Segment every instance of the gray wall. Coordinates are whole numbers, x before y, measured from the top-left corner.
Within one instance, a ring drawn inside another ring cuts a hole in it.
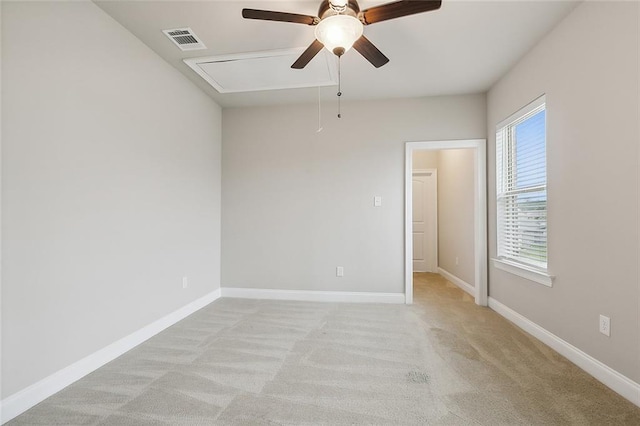
[[[490,296],[635,381],[640,381],[638,263],[638,211],[639,85],[639,56],[638,2],[585,2],[579,6],[489,91],[488,100],[489,153],[495,153],[495,127],[497,123],[545,92],[547,107],[549,269],[557,277],[551,289],[490,267]],[[495,157],[489,154],[489,218],[490,256],[496,256]],[[611,338],[598,333],[598,314],[611,316]]]
[[[91,2],[2,3],[2,374],[3,399],[204,295],[219,288],[221,108]],[[189,288],[182,290],[182,276],[189,277]]]
[[[439,150],[438,156],[438,266],[461,279],[471,286],[475,286],[474,229],[474,206],[475,160],[474,149],[457,149],[455,150]],[[456,265],[456,256],[458,261]]]
[[[317,133],[317,105],[260,108],[224,109],[223,116],[222,286],[229,287],[404,293],[404,143],[408,141],[484,138],[486,134],[485,95],[343,103],[343,120],[325,114],[336,107],[334,102],[324,104],[324,131]],[[383,207],[373,207],[373,197],[382,195]],[[335,266],[344,266],[344,278],[335,277]]]

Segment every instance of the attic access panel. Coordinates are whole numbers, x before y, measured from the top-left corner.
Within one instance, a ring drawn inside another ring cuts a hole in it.
[[[326,51],[319,55],[303,70],[292,69],[291,66],[306,48],[292,49],[236,54],[184,59],[185,63],[210,84],[220,93],[233,93],[280,89],[286,89],[337,85],[337,65],[333,56]]]

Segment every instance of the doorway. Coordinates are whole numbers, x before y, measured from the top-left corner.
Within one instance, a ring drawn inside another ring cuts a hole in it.
[[[414,178],[413,158],[416,151],[471,150],[473,153],[473,269],[474,287],[473,291],[476,304],[486,306],[488,297],[487,282],[487,263],[486,206],[486,139],[474,139],[472,140],[429,141],[421,142],[407,142],[405,153],[405,302],[410,305],[413,301],[413,287],[414,253],[415,246],[420,243],[414,235],[414,214],[422,215],[421,206],[414,206],[413,199],[416,189],[423,184]],[[431,247],[431,254],[436,253],[434,272],[439,272],[437,253],[437,236],[435,250]],[[420,246],[415,251],[416,255],[420,254]]]

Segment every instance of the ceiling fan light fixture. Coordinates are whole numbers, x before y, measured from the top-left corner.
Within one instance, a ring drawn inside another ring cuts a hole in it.
[[[356,17],[349,15],[333,15],[322,19],[315,29],[315,36],[329,51],[339,56],[350,49],[356,40],[357,40],[363,35],[363,24]]]

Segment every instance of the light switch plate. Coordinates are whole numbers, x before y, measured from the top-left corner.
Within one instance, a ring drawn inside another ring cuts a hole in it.
[[[599,332],[609,337],[610,335],[610,318],[606,316],[602,315],[600,315],[599,326]]]
[[[375,196],[374,199],[374,206],[376,207],[380,207],[382,204],[382,197],[380,196]]]

